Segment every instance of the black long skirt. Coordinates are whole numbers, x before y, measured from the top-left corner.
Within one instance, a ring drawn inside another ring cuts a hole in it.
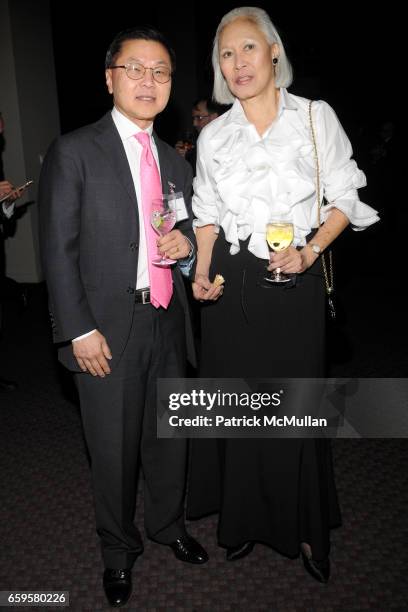
[[[192,440],[186,515],[192,520],[215,512],[219,513],[218,538],[221,546],[229,547],[238,546],[247,541],[264,542],[289,557],[298,556],[301,542],[309,542],[316,560],[324,559],[329,553],[331,528],[340,525],[341,521],[334,479],[330,441],[323,439],[242,439]],[[229,245],[221,232],[214,246],[210,277],[220,272],[226,279],[223,298],[202,308],[202,342],[200,376],[205,377],[266,377],[324,377],[325,317],[325,296],[320,259],[304,275],[298,275],[295,286],[270,286],[262,280],[267,262],[253,256],[247,249],[247,242],[242,242],[240,252],[232,257],[229,253]]]

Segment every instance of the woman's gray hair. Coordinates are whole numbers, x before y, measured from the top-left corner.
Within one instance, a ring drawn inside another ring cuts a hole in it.
[[[264,10],[257,7],[240,7],[230,11],[221,19],[216,32],[213,45],[212,60],[214,72],[214,76],[213,99],[220,104],[230,104],[234,102],[235,98],[230,91],[221,71],[219,60],[219,39],[222,31],[226,25],[239,18],[244,18],[253,22],[264,34],[269,44],[277,43],[280,49],[279,60],[275,68],[275,81],[277,87],[289,87],[292,82],[293,74],[291,65],[286,55],[284,47],[280,37],[268,14]]]

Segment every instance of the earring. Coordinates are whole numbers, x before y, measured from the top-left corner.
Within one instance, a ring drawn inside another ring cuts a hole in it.
[[[278,62],[278,58],[274,57],[273,59],[273,63],[275,66]]]

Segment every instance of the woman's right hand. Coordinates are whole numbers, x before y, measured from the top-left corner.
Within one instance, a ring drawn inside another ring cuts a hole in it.
[[[196,299],[202,301],[215,301],[222,295],[223,291],[223,286],[217,286],[209,281],[208,275],[196,273],[195,278],[192,284],[193,294]]]

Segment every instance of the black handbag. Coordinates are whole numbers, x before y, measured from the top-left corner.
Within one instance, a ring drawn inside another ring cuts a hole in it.
[[[336,310],[334,290],[334,279],[333,256],[332,250],[329,248],[328,255],[328,266],[326,261],[325,252],[321,254],[322,265],[327,301],[327,316],[329,321],[336,321]],[[320,170],[316,138],[312,116],[312,99],[309,103],[309,120],[314,149],[314,153],[316,165],[316,189],[318,206],[317,227],[319,228],[321,224],[320,207],[321,198],[320,181]],[[325,201],[323,197],[322,206]]]

